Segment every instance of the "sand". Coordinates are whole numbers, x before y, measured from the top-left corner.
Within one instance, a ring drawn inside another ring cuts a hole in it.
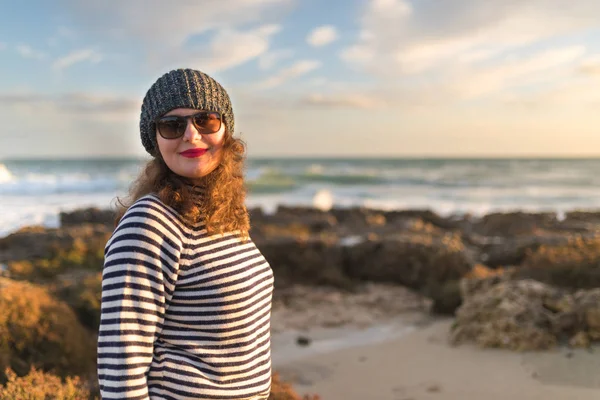
[[[339,328],[334,331],[313,330],[305,335],[313,340],[307,347],[300,347],[294,343],[297,333],[275,334],[273,340],[273,357],[274,367],[284,379],[292,381],[299,394],[319,394],[323,400],[460,400],[471,399],[494,400],[517,400],[600,399],[600,348],[589,350],[573,350],[562,348],[555,351],[528,353],[517,353],[503,350],[481,349],[473,345],[450,346],[446,339],[452,319],[436,319],[429,322],[424,316],[419,324],[413,315],[412,320],[397,321],[392,334],[389,326],[379,329],[371,328],[367,331]]]

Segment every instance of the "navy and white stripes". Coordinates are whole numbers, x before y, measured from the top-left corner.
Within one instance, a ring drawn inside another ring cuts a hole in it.
[[[128,209],[106,246],[102,285],[101,320],[98,341],[98,371],[102,399],[268,399],[271,384],[270,321],[273,280],[271,268],[252,241],[243,242],[237,233],[208,236],[203,224],[191,226],[183,221],[177,213],[152,194],[140,199]]]

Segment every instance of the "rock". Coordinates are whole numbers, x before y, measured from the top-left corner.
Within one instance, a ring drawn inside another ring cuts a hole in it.
[[[275,277],[275,285],[279,287],[296,284],[331,285],[341,287],[348,287],[351,283],[342,268],[343,264],[342,248],[334,243],[330,243],[316,238],[305,240],[299,240],[287,237],[282,237],[256,242],[257,246],[272,267]]]
[[[305,347],[309,345],[313,341],[309,338],[304,336],[298,336],[296,341],[299,346]]]
[[[426,289],[425,295],[433,300],[431,311],[434,313],[444,315],[453,315],[455,311],[462,303],[462,298],[460,288],[460,280],[455,280],[453,281],[445,282],[438,286],[433,286]]]
[[[255,231],[263,232],[268,227],[277,227],[281,230],[285,230],[289,226],[295,226],[297,231],[300,228],[308,233],[318,233],[326,231],[333,231],[337,225],[337,218],[328,212],[312,208],[300,207],[278,206],[276,213],[270,216],[262,215],[260,218],[252,220]]]
[[[600,340],[600,288],[573,292],[528,279],[518,279],[513,276],[506,275],[487,278],[480,281],[463,279],[461,283],[461,294],[464,302],[456,312],[456,321],[451,333],[452,342],[474,341],[484,346],[509,348],[515,350],[535,350],[549,348],[568,338],[570,345],[577,347],[587,347],[591,341]]]
[[[571,347],[580,348],[588,348],[590,345],[590,339],[587,334],[586,332],[581,331],[576,334],[569,340],[569,344]]]
[[[78,274],[68,274],[59,278],[60,282],[56,285],[56,289],[53,293],[59,298],[67,303],[75,312],[83,326],[93,331],[97,331],[100,323],[100,315],[102,284],[102,272],[96,272],[78,271]]]
[[[600,288],[589,290],[578,290],[574,295],[574,300],[576,304],[576,310],[580,319],[581,320],[586,331],[592,340],[600,340]]]
[[[459,228],[459,221],[455,221],[449,218],[445,218],[430,210],[396,210],[384,212],[384,216],[389,223],[393,224],[406,219],[418,219],[437,228],[444,230],[455,230]]]
[[[515,212],[511,213],[493,213],[486,215],[479,220],[473,223],[471,227],[471,231],[485,236],[491,236],[510,237],[524,235],[535,235],[541,230],[545,229],[554,225],[557,221],[555,213],[534,213]]]
[[[600,239],[576,237],[578,238],[569,238],[561,244],[553,245],[549,244],[538,247],[535,251],[529,252],[518,270],[518,277],[534,279],[539,281],[558,286],[575,289],[580,288],[594,288],[600,286]]]
[[[39,259],[37,258],[48,259],[57,255],[61,250],[66,251],[73,249],[83,248],[94,251],[102,250],[112,231],[108,226],[102,225],[83,224],[83,225],[56,229],[52,228],[24,228],[4,238],[0,239],[0,262]]]
[[[569,242],[569,238],[562,236],[544,236],[537,235],[533,236],[498,237],[493,240],[480,241],[479,246],[480,252],[480,258],[478,261],[492,268],[507,266],[512,266],[521,265],[527,259],[528,255],[535,252],[542,246],[548,246],[561,245]]]
[[[469,258],[459,236],[449,234],[440,238],[427,235],[415,235],[394,238],[390,237],[372,241],[366,241],[344,249],[344,269],[348,277],[353,279],[400,284],[415,289],[420,289],[432,284],[439,284],[449,281],[459,279],[469,272],[474,263]]]
[[[574,210],[576,211],[570,211],[565,214],[565,222],[579,221],[584,222],[593,222],[600,223],[600,212],[595,211]]]
[[[60,212],[60,221],[61,227],[72,226],[76,226],[84,224],[100,224],[115,228],[116,213],[110,210],[101,210],[97,208],[87,208],[85,209],[79,209],[72,212]]]
[[[526,350],[538,350],[551,348],[557,344],[557,338],[553,324],[555,315],[545,308],[545,300],[559,297],[564,294],[556,289],[542,283],[529,280],[507,281],[492,285],[483,290],[464,293],[462,306],[456,311],[456,321],[451,333],[451,341],[456,344],[466,341],[473,341],[484,347],[498,347],[521,351]]]

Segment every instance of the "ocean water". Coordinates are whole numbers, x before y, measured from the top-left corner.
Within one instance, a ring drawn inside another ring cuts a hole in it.
[[[321,208],[363,206],[382,209],[430,209],[444,215],[469,214],[480,215],[497,211],[555,211],[560,214],[575,209],[600,209],[600,159],[285,159],[249,159],[246,176],[249,188],[248,207],[260,206],[267,212],[273,212],[279,204],[292,205],[316,206]],[[124,196],[134,178],[139,174],[144,161],[135,159],[107,159],[103,160],[0,160],[0,237],[27,225],[58,226],[58,212],[92,206],[109,209],[114,204],[117,196]]]

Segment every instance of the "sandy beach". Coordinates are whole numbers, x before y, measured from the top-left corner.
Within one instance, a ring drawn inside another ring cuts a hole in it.
[[[378,338],[373,335],[362,343],[356,342],[359,330],[338,328],[337,332],[315,330],[305,334],[313,340],[308,346],[302,347],[293,344],[291,335],[276,335],[274,339],[274,366],[284,379],[291,381],[300,394],[319,394],[323,400],[424,400],[428,399],[449,400],[480,399],[490,400],[579,399],[600,399],[600,347],[587,350],[561,348],[553,351],[520,353],[503,350],[481,349],[473,345],[450,346],[447,341],[447,333],[453,319],[429,319],[423,315],[420,323],[415,323],[420,317],[413,315],[411,321],[405,320],[407,329],[387,338]],[[354,336],[354,345],[340,345],[345,337]]]

